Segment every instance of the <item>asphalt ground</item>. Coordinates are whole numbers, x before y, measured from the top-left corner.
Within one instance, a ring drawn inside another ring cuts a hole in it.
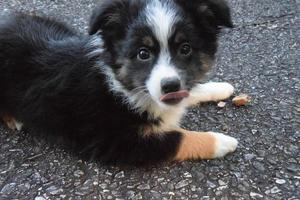
[[[207,103],[190,110],[183,123],[185,127],[193,130],[212,131],[224,132],[237,138],[240,143],[236,152],[223,159],[208,161],[189,162],[145,168],[135,168],[131,169],[112,166],[106,166],[93,162],[85,162],[60,148],[50,145],[46,142],[38,139],[25,132],[15,133],[0,125],[0,199],[33,199],[37,200],[50,199],[220,199],[300,199],[300,153],[299,149],[300,129],[300,50],[299,45],[300,27],[299,16],[300,0],[231,0],[230,4],[232,8],[235,28],[231,30],[225,30],[222,34],[215,73],[212,80],[221,80],[230,82],[237,88],[237,93],[246,93],[252,96],[252,103],[246,107],[236,108],[229,100],[225,108],[218,108],[215,103]],[[0,0],[0,10],[22,10],[52,16],[69,23],[81,32],[86,33],[88,19],[97,0]]]

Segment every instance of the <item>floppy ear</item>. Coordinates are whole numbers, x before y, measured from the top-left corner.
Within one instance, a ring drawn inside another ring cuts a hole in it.
[[[96,33],[99,31],[101,32],[105,40],[110,39],[115,39],[122,36],[124,34],[126,25],[128,23],[128,19],[129,1],[127,0],[103,0],[105,1],[101,1],[100,5],[95,9],[94,10],[90,20],[89,34],[91,35]]]
[[[206,24],[218,29],[220,27],[227,27],[232,28],[233,26],[231,19],[230,9],[227,4],[224,0],[176,0],[174,1],[182,7],[183,7],[184,11],[193,17],[196,24],[198,23],[205,24]]]

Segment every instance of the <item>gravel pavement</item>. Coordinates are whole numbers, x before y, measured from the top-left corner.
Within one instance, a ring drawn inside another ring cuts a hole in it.
[[[300,199],[300,152],[299,148],[300,132],[300,49],[299,45],[300,27],[300,0],[230,0],[230,4],[233,9],[233,19],[236,27],[231,30],[225,30],[222,35],[216,71],[212,79],[228,81],[237,88],[237,93],[247,93],[251,95],[253,100],[249,106],[238,108],[228,102],[225,108],[218,108],[215,103],[204,104],[191,110],[184,120],[184,126],[189,129],[206,131],[210,130],[224,132],[237,138],[240,142],[238,150],[233,154],[223,159],[209,161],[191,162],[153,167],[145,169],[133,169],[105,166],[92,162],[84,162],[63,150],[31,136],[25,132],[13,133],[0,124],[0,199],[33,199],[37,200],[50,199],[160,199],[219,199],[223,200],[240,199]],[[86,32],[88,18],[97,0],[0,0],[0,10],[24,10],[56,17],[69,23],[83,33]]]

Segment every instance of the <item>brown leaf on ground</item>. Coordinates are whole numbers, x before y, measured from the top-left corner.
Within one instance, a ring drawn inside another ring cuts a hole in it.
[[[240,106],[244,106],[250,103],[251,101],[251,97],[249,95],[245,94],[241,94],[232,99],[234,105],[240,107]]]

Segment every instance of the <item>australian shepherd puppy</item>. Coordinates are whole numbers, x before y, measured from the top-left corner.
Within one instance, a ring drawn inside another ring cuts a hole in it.
[[[46,135],[63,136],[79,153],[108,162],[128,164],[150,164],[165,161],[181,161],[189,159],[211,159],[221,157],[235,150],[238,142],[232,137],[212,132],[194,132],[180,128],[180,120],[187,108],[201,102],[224,100],[232,95],[234,88],[228,83],[211,83],[200,84],[201,80],[212,65],[217,48],[217,37],[221,27],[232,27],[229,8],[223,0],[105,0],[96,8],[91,18],[89,36],[79,35],[63,24],[47,18],[22,14],[12,14],[0,17],[0,113],[3,120],[10,128],[20,130],[23,126],[38,130]]]

